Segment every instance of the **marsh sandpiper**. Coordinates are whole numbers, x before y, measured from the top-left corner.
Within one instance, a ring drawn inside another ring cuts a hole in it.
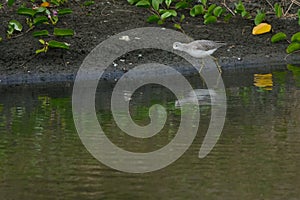
[[[211,56],[219,47],[226,45],[226,43],[221,42],[217,42],[209,40],[198,40],[188,43],[183,43],[177,42],[173,43],[173,49],[181,51],[183,51],[196,58],[200,58],[202,59],[206,57]],[[221,68],[217,62],[216,63],[217,64],[220,74],[221,72]],[[215,61],[217,60],[213,57],[215,60]]]

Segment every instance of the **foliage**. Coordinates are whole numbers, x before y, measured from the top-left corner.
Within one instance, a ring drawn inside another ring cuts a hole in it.
[[[298,18],[298,25],[300,25],[300,10],[299,8],[297,12]]]
[[[255,25],[258,25],[264,21],[266,14],[260,10],[257,10],[257,13],[254,20]]]
[[[25,17],[26,23],[29,28],[26,32],[28,32],[34,29],[33,37],[60,37],[73,36],[74,32],[72,29],[60,28],[55,27],[59,21],[59,16],[70,14],[72,13],[72,10],[68,8],[61,8],[62,5],[68,2],[67,0],[43,0],[41,1],[31,0],[26,3],[22,4],[16,11],[17,14]],[[48,48],[56,48],[69,49],[69,43],[68,45],[64,42],[58,42],[55,40],[45,41],[44,39],[40,39],[39,42],[44,45],[43,50],[37,50],[36,53],[47,52]],[[8,23],[7,34],[7,39],[13,38],[15,33],[20,33],[23,29],[23,25],[18,21],[13,19]],[[53,34],[51,35],[48,30],[39,30],[40,24],[48,25],[49,29],[53,28]],[[15,2],[14,0],[8,0],[7,3],[8,6],[12,6]],[[22,32],[21,34],[15,36],[15,37],[22,36]],[[91,4],[91,2],[88,3]]]
[[[286,34],[282,32],[280,32],[276,33],[276,34],[272,36],[271,41],[272,43],[276,43],[281,41],[286,40],[287,36]]]
[[[96,2],[92,1],[86,1],[82,4],[85,6],[90,6],[94,4]]]
[[[155,22],[159,24],[163,24],[167,19],[171,19],[175,22],[174,27],[178,29],[182,29],[180,24],[182,23],[186,16],[180,11],[188,10],[191,17],[195,17],[199,16],[203,17],[203,23],[206,24],[214,23],[224,14],[225,10],[224,8],[215,4],[208,5],[207,0],[200,0],[198,4],[193,5],[193,1],[191,0],[134,0],[126,0],[132,5],[148,9],[152,14],[152,15],[147,18],[147,22]]]
[[[248,18],[252,18],[251,17],[250,13],[246,10],[244,5],[242,1],[241,0],[237,3],[235,3],[235,13],[240,14],[241,14],[242,17],[250,19]]]
[[[252,31],[252,34],[257,35],[270,32],[272,28],[271,24],[262,22],[267,21],[266,11],[258,9],[256,14],[252,15],[247,10],[242,0],[240,0],[234,3],[234,9],[232,10],[227,6],[225,1],[219,5],[211,3],[207,0],[198,0],[196,3],[192,0],[126,0],[132,5],[139,7],[145,8],[153,14],[147,18],[147,22],[155,22],[161,25],[168,19],[172,19],[175,28],[183,31],[181,24],[185,18],[184,12],[188,10],[190,17],[198,17],[203,18],[203,24],[209,24],[217,22],[221,17],[226,23],[234,16],[239,15],[243,18],[248,19],[253,19],[255,26]],[[281,4],[283,2],[277,2],[273,5],[268,1],[271,9],[271,13],[278,18],[288,17],[290,9],[294,5],[298,5],[297,1],[291,1],[289,6],[288,6],[285,11]],[[286,50],[287,53],[291,53],[300,50],[300,32],[293,35],[290,43]],[[271,41],[272,43],[276,43],[280,41],[286,40],[287,36],[284,32],[280,32],[272,36]],[[298,23],[300,26],[300,8],[295,15],[298,17]]]
[[[47,52],[49,48],[56,48],[65,49],[69,49],[70,44],[64,42],[60,42],[55,40],[45,41],[42,39],[39,40],[39,41],[43,46],[43,48],[41,49],[36,50],[36,54],[42,53],[46,53]]]
[[[7,2],[8,6],[12,6],[15,2],[15,0],[8,0]]]
[[[288,53],[292,53],[296,51],[299,51],[300,49],[300,32],[296,32],[298,33],[293,34],[291,38],[291,42],[287,48],[286,51]]]
[[[296,52],[300,50],[300,32],[296,32],[298,33],[293,34],[290,40],[289,44],[286,49],[286,53],[290,54]],[[273,43],[275,43],[281,41],[286,40],[287,36],[285,33],[281,32],[278,33],[272,36],[271,41]]]
[[[274,5],[274,9],[275,13],[278,18],[281,18],[283,14],[283,9],[279,3],[275,3]]]
[[[21,23],[19,21],[15,20],[10,20],[8,26],[7,33],[7,37],[10,38],[15,31],[20,31],[18,32],[22,31],[23,27]]]
[[[293,42],[289,44],[286,50],[287,53],[289,54],[294,52],[300,50],[300,43],[296,42]]]

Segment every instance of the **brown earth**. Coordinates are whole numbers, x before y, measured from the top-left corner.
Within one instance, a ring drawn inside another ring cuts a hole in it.
[[[120,32],[136,28],[153,26],[158,27],[159,25],[146,23],[146,19],[150,14],[147,10],[129,5],[126,0],[103,0],[95,1],[94,5],[87,7],[78,6],[84,1],[74,1],[70,0],[67,6],[73,10],[73,14],[61,17],[57,27],[74,29],[76,33],[74,37],[63,39],[67,42],[71,44],[71,49],[67,51],[58,49],[52,49],[45,54],[35,55],[35,50],[41,48],[41,44],[29,32],[19,37],[12,39],[5,38],[8,21],[12,19],[17,19],[25,25],[25,17],[15,15],[17,4],[12,8],[0,9],[0,36],[4,38],[0,45],[0,82],[4,84],[28,82],[53,81],[74,80],[75,75],[83,60],[94,47],[109,37]],[[188,17],[188,13],[184,13],[187,17],[182,24],[183,29],[187,35],[195,39],[207,39],[228,42],[227,46],[217,51],[214,55],[219,59],[224,71],[254,66],[269,67],[280,65],[287,63],[300,63],[300,56],[296,53],[290,56],[285,60],[286,55],[285,50],[288,43],[284,41],[273,45],[270,41],[271,36],[276,32],[283,31],[290,37],[294,33],[300,31],[300,27],[295,19],[291,18],[283,19],[277,19],[271,14],[268,15],[268,21],[272,26],[273,32],[257,36],[251,35],[251,31],[254,25],[253,20],[249,20],[243,19],[239,16],[233,17],[229,23],[222,21],[209,25],[203,25],[203,21],[200,17],[194,18]],[[270,9],[266,2],[256,1],[247,1],[246,6],[253,14],[257,8],[263,8]],[[131,67],[119,64],[115,71],[122,74]],[[173,21],[168,21],[161,27],[173,28]],[[148,51],[149,56],[158,56],[152,51]],[[234,4],[228,4],[231,8]],[[214,1],[219,3],[224,1]]]

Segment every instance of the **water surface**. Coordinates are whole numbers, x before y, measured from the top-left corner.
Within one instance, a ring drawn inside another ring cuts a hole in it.
[[[300,67],[290,66],[259,73],[254,70],[246,72],[227,73],[223,74],[228,100],[228,109],[224,129],[218,142],[211,153],[203,159],[198,159],[198,152],[209,122],[210,106],[200,106],[201,114],[200,128],[194,142],[184,155],[174,163],[161,170],[144,174],[133,174],[120,172],[109,168],[92,157],[80,141],[73,123],[71,101],[72,83],[65,83],[54,85],[20,86],[14,87],[4,86],[0,88],[0,199],[298,199],[300,195],[300,101]],[[159,102],[168,109],[168,122],[160,134],[148,140],[133,139],[121,132],[116,125],[109,110],[109,97],[112,86],[107,85],[97,96],[97,114],[101,124],[112,141],[121,147],[133,151],[146,152],[155,150],[167,144],[174,136],[180,122],[180,111],[176,108],[174,95],[164,88],[156,86],[144,86],[133,95],[135,100],[131,104],[131,113],[137,124],[145,124],[149,123],[148,108],[151,104]]]

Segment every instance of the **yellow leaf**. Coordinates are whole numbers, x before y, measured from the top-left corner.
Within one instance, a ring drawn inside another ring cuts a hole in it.
[[[41,7],[45,7],[45,8],[50,6],[50,3],[48,2],[43,2],[41,5]]]
[[[265,90],[272,90],[273,84],[272,78],[272,74],[254,74],[254,85],[261,88]]]
[[[257,35],[267,33],[271,31],[271,25],[267,23],[260,23],[260,24],[254,27],[252,31],[253,36],[254,35]]]

